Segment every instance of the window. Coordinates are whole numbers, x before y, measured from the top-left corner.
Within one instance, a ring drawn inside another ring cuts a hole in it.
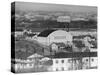
[[[71,61],[71,59],[68,59],[69,64]]]
[[[64,63],[64,60],[62,60],[62,63]]]
[[[88,59],[85,60],[88,61]]]
[[[62,71],[64,71],[64,67],[62,67]]]
[[[94,59],[92,59],[92,61],[93,63]]]
[[[58,60],[56,60],[56,63],[58,63]]]
[[[55,70],[58,71],[58,69]]]
[[[32,64],[29,65],[32,66]]]

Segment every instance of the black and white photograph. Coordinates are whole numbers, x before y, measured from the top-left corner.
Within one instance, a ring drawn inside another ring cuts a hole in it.
[[[64,71],[83,70],[93,69],[97,69],[98,67],[98,46],[97,48],[98,41],[97,34],[98,28],[97,24],[98,24],[97,16],[98,17],[97,13],[97,9],[99,9],[95,6],[90,6],[62,4],[43,3],[27,2],[23,2],[17,1],[11,3],[11,72],[16,73],[26,73],[43,72],[47,72]]]

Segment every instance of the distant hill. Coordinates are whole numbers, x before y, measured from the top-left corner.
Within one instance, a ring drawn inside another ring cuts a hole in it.
[[[56,20],[58,16],[67,16],[65,15],[71,16],[71,21],[69,27],[72,28],[78,28],[83,29],[83,28],[87,29],[85,28],[96,29],[97,27],[97,13],[95,12],[77,12],[61,11],[24,11],[18,10],[15,12],[14,13],[14,8],[12,8],[12,15],[11,17],[12,25],[15,25],[15,29],[19,28],[23,29],[28,28],[28,29],[33,28],[64,28],[68,27],[66,26],[67,24],[62,23],[58,23]],[[80,19],[84,18],[83,19],[83,20]],[[13,5],[14,7],[14,4]]]
[[[67,23],[59,23],[56,21],[49,21],[51,20],[44,21],[40,20],[42,21],[37,21],[31,22],[28,26],[27,24],[25,25],[20,25],[20,23],[16,23],[16,29],[19,28],[28,29],[41,28],[66,28],[67,27]],[[71,21],[69,24],[69,28],[74,28],[87,29],[97,29],[97,22],[94,20],[90,20],[88,21]]]

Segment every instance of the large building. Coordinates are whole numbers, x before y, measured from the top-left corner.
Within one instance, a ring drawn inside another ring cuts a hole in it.
[[[49,46],[50,45],[53,43],[61,43],[68,44],[72,44],[72,39],[73,41],[72,37],[73,38],[71,34],[69,34],[71,33],[63,30],[58,30],[48,29],[50,30],[45,30],[38,35],[37,40],[39,43]]]
[[[52,70],[53,71],[61,71],[72,70],[72,58],[53,58],[52,61],[53,61]]]

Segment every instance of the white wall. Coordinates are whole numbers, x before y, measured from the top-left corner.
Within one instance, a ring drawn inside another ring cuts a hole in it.
[[[72,63],[68,61],[72,58],[56,58],[51,60],[53,60],[53,63],[52,70],[55,71],[58,69],[58,71],[62,71],[62,68],[64,68],[65,72],[67,69],[68,71],[70,67],[71,69]],[[62,60],[64,60],[63,64],[62,61]]]
[[[48,41],[50,41],[50,43],[55,42],[59,43],[60,42],[66,43],[68,41],[72,42],[73,38],[72,40],[72,35],[68,32],[62,30],[58,30],[56,31],[55,31],[48,36]]]
[[[92,67],[97,67],[98,65],[98,57],[92,57],[90,58],[91,66]]]
[[[89,68],[90,64],[90,60],[89,57],[85,57],[83,58],[82,59],[83,64],[84,62],[83,67],[83,69],[85,69]]]

